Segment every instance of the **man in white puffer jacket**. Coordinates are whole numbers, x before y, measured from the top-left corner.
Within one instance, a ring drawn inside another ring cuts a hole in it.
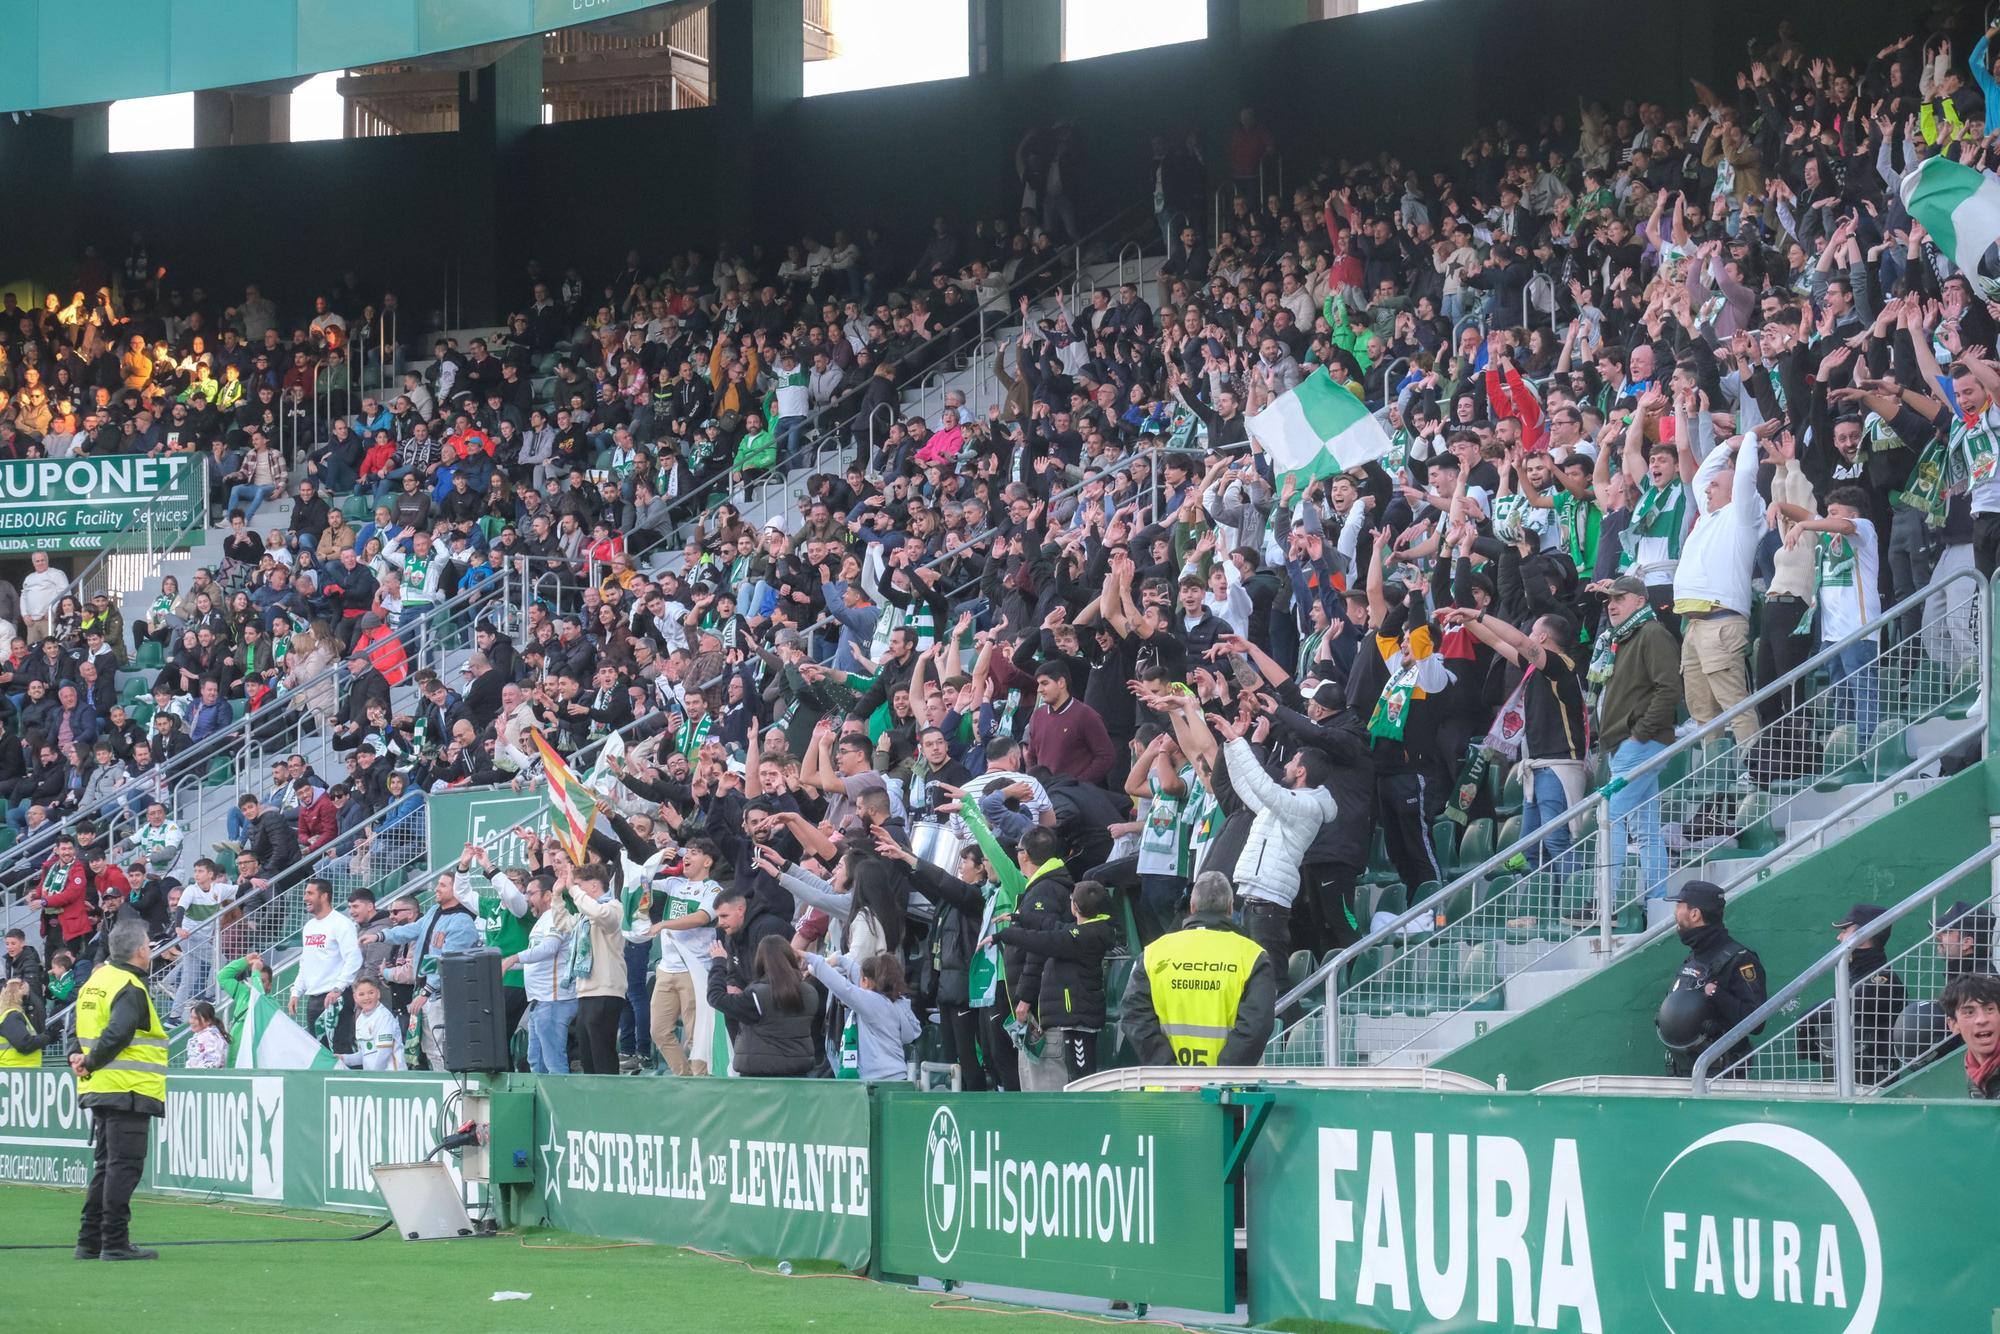
[[[1336,819],[1337,805],[1326,785],[1332,763],[1324,752],[1309,747],[1295,754],[1285,765],[1283,787],[1269,776],[1244,736],[1245,725],[1217,720],[1216,726],[1226,739],[1225,757],[1231,784],[1256,816],[1231,876],[1240,897],[1244,931],[1266,950],[1276,967],[1291,954],[1290,911],[1300,885],[1299,873],[1306,851],[1323,823]]]

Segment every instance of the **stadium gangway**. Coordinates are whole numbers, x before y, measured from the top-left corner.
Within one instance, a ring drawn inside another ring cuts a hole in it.
[[[1927,922],[1924,935],[1885,963],[1907,984],[1916,981],[1902,1007],[1882,1030],[1866,1035],[1870,1042],[1867,1068],[1862,1067],[1856,990],[1886,985],[1874,971],[1855,977],[1852,957],[1864,944],[1888,936],[1894,924],[1916,916],[1971,878],[1978,883],[1977,904],[1990,914],[1993,896],[1990,869],[2000,858],[2000,843],[1994,841],[1852,932],[1707,1048],[1692,1066],[1692,1091],[1697,1096],[1734,1091],[1742,1077],[1849,1098],[1867,1094],[1924,1065],[1952,1045],[1935,1002],[1950,966],[1932,945],[1936,922]],[[1750,1055],[1723,1066],[1727,1053],[1782,1016],[1790,1022],[1761,1037]],[[1806,1007],[1805,995],[1831,976],[1831,998]]]
[[[197,476],[197,499],[190,517],[183,523],[166,528],[157,523],[153,506],[145,507],[118,529],[106,534],[96,555],[72,578],[64,593],[76,597],[80,605],[101,592],[116,600],[139,589],[159,573],[167,561],[182,555],[197,542],[190,537],[208,529],[209,461],[206,455],[195,455],[190,461]],[[51,605],[45,628],[53,631],[58,598]],[[119,644],[114,648],[122,654],[127,645]]]
[[[1616,930],[1621,918],[1640,928],[1647,901],[1664,897],[1677,873],[1707,860],[1707,847],[1652,871],[1628,867],[1626,839],[1615,840],[1608,802],[1615,791],[1646,775],[1660,776],[1659,795],[1626,817],[1635,829],[1675,812],[1683,828],[1726,822],[1733,836],[1755,832],[1775,846],[1759,858],[1714,862],[1727,870],[1760,869],[1796,852],[1797,831],[1776,835],[1793,810],[1812,820],[1815,847],[1836,822],[1922,769],[1916,760],[1880,777],[1907,748],[1907,728],[1990,700],[1991,585],[1977,570],[1963,570],[1910,596],[1673,744],[1629,774],[1573,803],[1558,818],[1493,853],[1325,961],[1277,1002],[1280,1016],[1320,992],[1323,1006],[1293,1025],[1289,1040],[1268,1049],[1268,1063],[1364,1064],[1398,1058],[1428,1061],[1422,1041],[1473,1010],[1492,1011],[1509,983],[1570,951],[1579,967],[1610,958],[1649,936]],[[1886,632],[1891,642],[1873,664],[1880,719],[1867,736],[1839,720],[1840,686],[1807,693],[1814,676],[1850,645]],[[1739,754],[1730,728],[1735,719],[1768,703],[1779,712],[1760,731],[1755,763],[1787,779],[1770,783],[1770,792],[1739,794],[1737,780],[1753,759]],[[1820,798],[1813,780],[1847,774],[1873,776],[1832,813],[1805,815]],[[1983,731],[1975,726],[1918,758],[1929,763]],[[1374,1043],[1348,1042],[1346,1029],[1370,1025]],[[1898,636],[1898,621],[1927,611],[1921,626]],[[1529,867],[1518,879],[1506,879],[1517,857]],[[1545,846],[1557,835],[1574,838],[1557,852]]]
[[[209,814],[211,797],[233,804],[255,782],[253,770],[272,754],[295,750],[307,726],[320,720],[308,710],[290,709],[289,702],[332,688],[338,697],[348,655],[338,655],[327,669],[254,711],[246,708],[242,716],[169,759],[143,781],[169,808],[170,817],[180,822],[186,835],[197,836]],[[525,586],[504,578],[484,581],[424,610],[398,630],[398,639],[417,647],[404,650],[413,669],[431,655],[431,644],[445,644],[456,630],[470,625],[480,611],[497,608],[503,613],[503,629],[511,633],[518,629],[516,594],[525,592]],[[29,864],[49,854],[57,837],[88,821],[102,821],[107,838],[137,824],[144,811],[125,807],[132,794],[122,791],[119,799],[74,811],[29,833],[0,857],[0,880],[12,880]],[[206,780],[219,760],[233,765],[235,783],[210,784]],[[183,807],[191,792],[196,806],[191,817]]]
[[[836,414],[850,413],[866,385],[856,387],[808,414],[800,431],[800,447],[775,461],[771,467],[722,496],[746,513],[758,505],[768,505],[767,491],[789,487],[791,474],[810,450],[817,464],[824,454],[819,437],[823,435],[839,440],[839,428],[848,425],[848,418]],[[665,529],[668,541],[683,542],[689,520],[703,513],[717,493],[715,481],[676,500],[669,506]],[[946,368],[952,360],[943,353],[969,326],[975,329],[977,345],[984,349],[988,316],[986,303],[975,298],[972,309],[935,334],[925,347],[936,350]],[[1048,274],[1056,270],[1073,248],[1061,246],[1013,278],[1007,286],[1005,301],[1010,304],[1027,291],[1049,291]],[[1131,218],[1136,210],[1129,208],[1089,232],[1074,245],[1077,279],[1081,282],[1083,246]],[[911,386],[898,385],[899,394],[917,392],[925,379]],[[914,414],[920,411],[921,401],[907,410]],[[938,369],[930,369],[925,380],[938,373]],[[1060,278],[1051,286],[1060,290]],[[1039,278],[1041,286],[1031,287]]]
[[[1105,245],[1140,228],[1142,218],[1151,218],[1150,209],[1135,204],[1113,215],[1064,247],[1054,249],[1037,264],[1017,274],[1007,285],[1001,316],[992,322],[993,334],[990,339],[983,301],[939,333],[929,346],[951,346],[946,336],[978,320],[977,338],[966,360],[969,367],[985,367],[999,344],[999,333],[1006,325],[1005,311],[1015,309],[1023,296],[1034,302],[1046,295],[1061,295],[1065,286],[1060,276],[1051,284],[1048,279],[1067,253],[1074,263],[1070,300],[1079,312],[1084,308],[1085,253],[1090,246]],[[909,415],[928,417],[943,404],[942,380],[960,370],[947,355],[911,385],[899,386],[900,392],[916,396],[906,409]],[[968,397],[966,408],[968,415],[983,412],[988,403],[983,393]],[[990,389],[995,378],[981,371],[978,385]]]

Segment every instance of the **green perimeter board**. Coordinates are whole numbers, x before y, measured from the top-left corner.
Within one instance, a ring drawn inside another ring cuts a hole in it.
[[[1509,1327],[1632,1334],[1755,1331],[1759,1334],[1986,1330],[2000,1301],[2000,1273],[1984,1226],[2000,1156],[1995,1108],[1968,1102],[1789,1102],[1283,1089],[1250,1159],[1251,1319],[1345,1321],[1400,1334]]]
[[[1215,1311],[1234,1309],[1233,1215],[1224,1164],[1234,1136],[1230,1109],[1183,1094],[928,1095],[888,1087],[875,1092],[880,1196],[877,1268],[883,1272]]]

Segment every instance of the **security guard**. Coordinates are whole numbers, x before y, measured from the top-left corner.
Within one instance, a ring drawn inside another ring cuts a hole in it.
[[[1191,894],[1192,913],[1181,930],[1164,934],[1147,945],[1125,998],[1122,1019],[1128,1037],[1146,1065],[1243,1066],[1258,1064],[1271,1034],[1277,993],[1275,968],[1267,953],[1230,920],[1235,891],[1226,876],[1209,871],[1195,878]]]
[[[1690,951],[1676,974],[1657,1021],[1672,1075],[1688,1076],[1701,1053],[1767,1000],[1766,975],[1757,954],[1733,939],[1723,927],[1724,895],[1719,885],[1693,879],[1667,898],[1674,903],[1679,937]],[[1726,1054],[1716,1071],[1724,1073],[1751,1054],[1751,1045],[1746,1037]],[[1747,1075],[1747,1066],[1733,1073]]]
[[[151,960],[145,921],[130,917],[114,926],[108,944],[108,962],[93,972],[79,991],[69,1062],[77,1078],[81,1104],[93,1114],[94,1160],[75,1253],[76,1259],[149,1260],[158,1258],[157,1251],[134,1247],[129,1240],[130,1199],[142,1176],[148,1150],[151,1118],[164,1116],[169,1042],[145,981]]]

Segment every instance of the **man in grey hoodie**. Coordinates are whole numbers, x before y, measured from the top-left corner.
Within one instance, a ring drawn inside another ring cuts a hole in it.
[[[1234,870],[1245,932],[1269,953],[1275,965],[1290,956],[1290,910],[1300,885],[1299,874],[1306,852],[1323,823],[1334,821],[1338,808],[1327,786],[1331,776],[1331,761],[1318,748],[1303,748],[1284,764],[1284,785],[1272,779],[1244,736],[1251,714],[1240,721],[1217,720],[1215,726],[1225,739],[1225,757],[1232,786],[1256,815]]]

